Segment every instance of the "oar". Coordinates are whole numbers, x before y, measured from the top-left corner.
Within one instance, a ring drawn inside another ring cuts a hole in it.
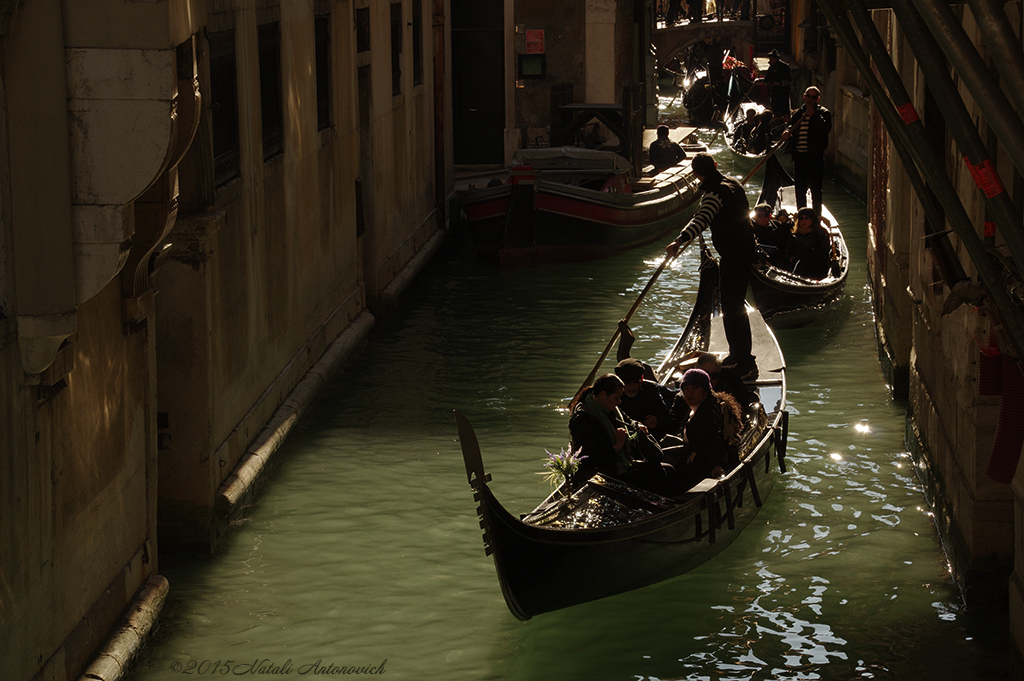
[[[751,178],[763,165],[763,164],[781,148],[787,140],[781,140],[772,147],[769,151],[740,182],[741,185],[745,185]]]
[[[788,139],[780,139],[769,151],[754,167],[743,179],[740,183],[741,185],[745,185],[750,179],[763,165],[766,161],[784,146]],[[791,129],[800,121],[799,117],[791,123],[783,134]]]
[[[692,240],[682,246],[675,255],[666,255],[661,263],[633,304],[622,321],[628,323],[632,316],[639,307],[642,301],[657,279],[668,264],[683,251],[688,247]],[[600,366],[606,358],[618,337],[620,332],[618,326],[601,355],[590,373],[577,392],[578,393],[591,384]]]

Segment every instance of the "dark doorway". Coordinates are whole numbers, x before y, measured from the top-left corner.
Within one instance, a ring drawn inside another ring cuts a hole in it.
[[[452,74],[454,163],[460,165],[501,164],[504,160],[504,26],[504,4],[502,0],[451,0],[452,39]]]

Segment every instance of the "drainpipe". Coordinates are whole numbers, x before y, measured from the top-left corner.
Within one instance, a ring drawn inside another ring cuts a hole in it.
[[[987,120],[1009,153],[1015,165],[1024,172],[1024,137],[1021,133],[1024,125],[1001,88],[994,81],[989,70],[948,5],[930,0],[913,0],[913,4],[945,54],[975,100],[985,106]],[[894,10],[902,3],[894,3]],[[905,8],[903,14],[908,15]]]
[[[1001,77],[1006,84],[1005,89],[1019,113],[1024,113],[1024,51],[1004,11],[1002,2],[994,0],[968,0],[972,12],[996,64],[1003,67],[998,69]]]
[[[977,185],[983,191],[987,205],[1000,228],[1004,239],[1017,264],[1024,264],[1024,225],[1001,181],[995,166],[971,116],[946,68],[942,52],[913,7],[910,0],[894,0],[893,9],[906,35],[928,84],[937,94],[937,102],[947,120],[959,148],[963,153]],[[1021,164],[1024,159],[1018,158],[1014,161]],[[1018,126],[1022,125],[1014,113]],[[1012,156],[1016,152],[1007,147]],[[853,0],[855,4],[864,0]],[[1013,137],[1021,137],[1016,132]]]
[[[1002,282],[1000,270],[995,267],[944,170],[944,165],[928,145],[917,145],[911,139],[902,118],[916,122],[917,117],[909,100],[900,106],[903,115],[897,113],[873,71],[869,60],[850,23],[833,3],[823,2],[818,5],[831,24],[855,65],[867,82],[879,112],[892,136],[903,142],[896,147],[898,152],[902,149],[911,153],[913,159],[901,158],[905,166],[911,167],[915,162],[935,190],[938,198],[946,212],[946,219],[958,235],[978,271],[979,277],[988,290],[989,294],[1014,345],[1019,352],[1024,349],[1024,314],[1012,301]]]

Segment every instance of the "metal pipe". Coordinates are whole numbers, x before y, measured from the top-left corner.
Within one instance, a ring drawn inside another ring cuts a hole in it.
[[[1024,314],[1011,300],[1000,277],[1001,273],[987,253],[951,182],[943,170],[944,165],[928,145],[916,146],[909,138],[906,127],[876,76],[851,24],[833,2],[821,2],[818,6],[829,21],[872,93],[878,110],[892,136],[901,140],[903,146],[897,145],[897,150],[912,152],[913,160],[903,158],[904,165],[911,168],[915,162],[931,184],[936,187],[936,195],[944,207],[949,224],[958,235],[978,271],[979,278],[987,289],[997,311],[1018,353],[1024,351]],[[916,117],[912,106],[905,110],[908,118]]]
[[[987,148],[946,67],[942,51],[913,6],[918,0],[893,0],[893,8],[930,88],[935,92],[938,105],[949,123],[950,129],[971,170],[976,183],[985,195],[986,203],[1018,267],[1024,264],[1024,223],[1006,191]]]
[[[1024,50],[1011,26],[1002,4],[996,0],[968,0],[970,7],[981,32],[993,57],[1002,80],[1007,84],[1003,91],[1007,93],[1019,114],[1024,114]]]
[[[1002,89],[994,82],[989,70],[948,5],[932,0],[912,0],[918,12],[930,29],[932,34],[975,100],[985,108],[987,122],[995,131],[1016,166],[1024,172],[1024,124],[1011,105]]]

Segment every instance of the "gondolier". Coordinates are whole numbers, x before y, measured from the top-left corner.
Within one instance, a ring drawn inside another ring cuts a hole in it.
[[[778,50],[774,49],[769,54],[769,67],[763,80],[769,91],[769,98],[770,108],[775,116],[780,117],[788,122],[791,111],[790,86],[792,76],[790,65],[781,59]]]
[[[811,86],[806,89],[804,95],[804,103],[794,116],[794,121],[790,129],[783,133],[782,139],[794,138],[790,151],[793,158],[797,208],[804,208],[807,203],[806,193],[810,190],[813,210],[820,218],[822,210],[822,190],[824,170],[824,155],[829,143],[829,135],[832,128],[832,116],[830,111],[818,103],[820,92],[817,87]]]
[[[745,380],[756,377],[757,369],[754,357],[751,353],[751,331],[745,308],[745,298],[755,250],[755,242],[749,216],[749,203],[743,188],[737,181],[720,173],[712,156],[700,152],[694,158],[691,165],[693,171],[701,182],[700,189],[702,196],[700,206],[677,238],[666,247],[666,252],[673,257],[677,254],[681,245],[690,241],[710,226],[713,244],[720,256],[720,291],[724,331],[729,345],[729,355],[723,362],[723,366],[735,369]]]

